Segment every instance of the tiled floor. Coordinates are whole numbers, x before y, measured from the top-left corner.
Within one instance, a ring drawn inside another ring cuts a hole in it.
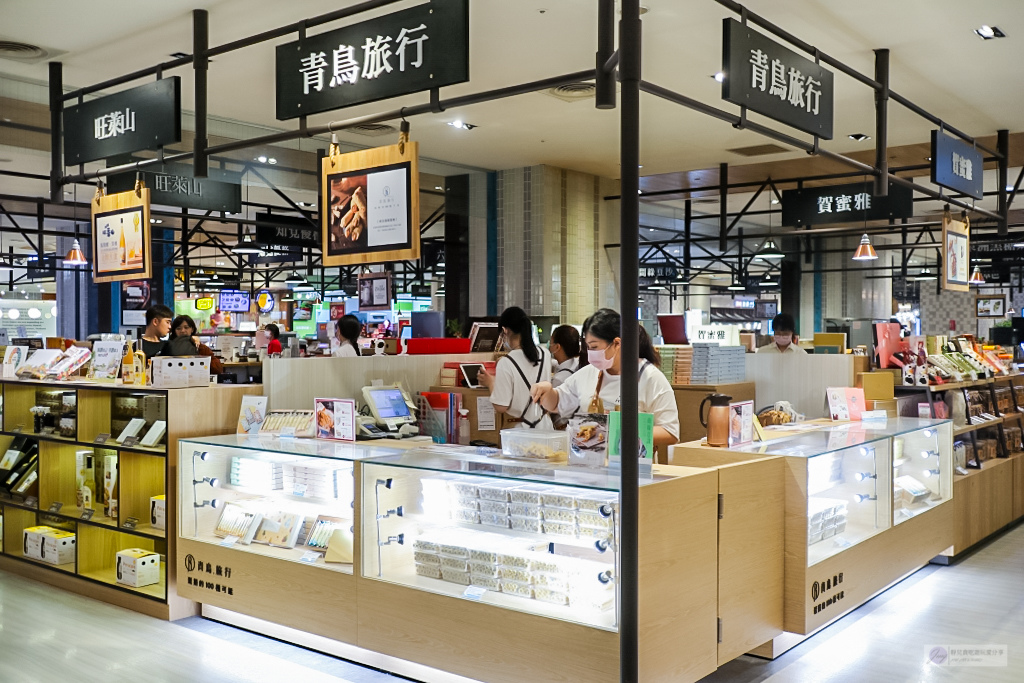
[[[954,566],[926,568],[773,662],[745,657],[728,664],[701,683],[1019,683],[1024,680],[1024,525],[1019,525]],[[141,681],[148,683],[212,682],[223,683],[299,681],[306,683],[380,683],[404,679],[200,618],[166,623],[0,572],[0,683],[104,682]],[[991,644],[1008,646],[1008,667],[938,667],[927,662],[925,647],[946,644],[976,646]]]

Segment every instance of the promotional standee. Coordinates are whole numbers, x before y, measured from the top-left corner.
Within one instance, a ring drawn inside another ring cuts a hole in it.
[[[93,279],[97,283],[104,283],[128,280],[147,279],[151,277],[150,219],[150,190],[138,182],[133,190],[105,196],[100,189],[91,204],[92,213]]]

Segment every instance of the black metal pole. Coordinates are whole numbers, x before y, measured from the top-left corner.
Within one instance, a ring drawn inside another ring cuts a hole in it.
[[[639,0],[622,0],[619,32],[621,96],[620,121],[620,151],[621,193],[620,212],[621,350],[620,402],[622,435],[621,458],[621,500],[619,562],[620,617],[619,622],[620,652],[620,680],[624,683],[639,682],[638,637],[638,511],[639,503],[638,394],[639,322],[637,317],[639,254],[639,179],[641,47],[641,25]]]
[[[1007,190],[1009,157],[1009,130],[1000,128],[997,132],[997,149],[1002,156],[998,161],[998,212],[1001,216],[998,220],[998,235],[1006,235],[1008,231],[1008,194]]]
[[[195,116],[193,150],[193,178],[206,178],[208,170],[207,145],[207,88],[209,35],[207,10],[195,9],[193,13],[193,57],[194,79],[194,104]]]
[[[63,98],[62,62],[49,62],[49,92],[51,152],[50,189],[50,201],[54,203],[63,203],[63,197],[61,180],[63,176],[61,123],[63,102]]]
[[[876,125],[875,131],[876,147],[875,167],[878,171],[874,178],[874,190],[873,194],[877,197],[888,197],[888,177],[889,171],[887,151],[887,107],[889,96],[889,49],[875,49],[875,80],[881,85],[875,92],[875,103]]]
[[[690,278],[691,260],[692,261],[690,244],[692,233],[692,200],[688,198],[685,202],[684,209],[684,277],[688,282]]]
[[[728,227],[728,211],[727,207],[728,187],[728,163],[721,163],[719,175],[719,200],[720,204],[719,223],[719,250],[723,253],[727,251]]]
[[[596,55],[596,108],[601,109],[613,109],[616,105],[616,82],[614,69],[606,69],[606,65],[614,53],[615,23],[615,5],[614,0],[598,0],[598,47]]]

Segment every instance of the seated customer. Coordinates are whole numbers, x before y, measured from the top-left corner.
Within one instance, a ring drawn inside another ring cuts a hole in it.
[[[798,338],[795,332],[795,322],[793,316],[787,313],[779,313],[773,320],[774,339],[772,343],[758,348],[756,353],[782,353],[800,355],[806,355],[806,351],[798,346]]]
[[[197,329],[196,323],[190,316],[181,315],[173,320],[171,327],[171,334],[160,355],[165,356],[190,356],[197,355],[211,358],[211,374],[221,374],[224,370],[221,362],[207,345],[201,343],[196,335]]]

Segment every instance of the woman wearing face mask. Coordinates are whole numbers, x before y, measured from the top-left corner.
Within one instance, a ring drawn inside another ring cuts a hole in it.
[[[337,357],[359,357],[361,353],[358,343],[358,339],[360,335],[362,328],[360,321],[356,316],[348,314],[338,320],[335,327],[335,338],[336,344],[332,352],[332,356]]]
[[[621,318],[615,310],[600,309],[584,323],[584,334],[589,364],[581,368],[556,389],[548,381],[535,385],[532,394],[535,400],[547,410],[566,417],[578,412],[607,413],[617,409],[620,403],[621,345]],[[640,327],[638,407],[639,412],[654,414],[654,446],[670,445],[677,442],[679,433],[678,412],[672,388],[664,374],[657,367],[660,361],[648,335]]]
[[[532,323],[525,310],[512,306],[501,313],[499,324],[502,330],[508,355],[499,360],[493,376],[486,372],[478,373],[480,384],[491,390],[491,401],[496,411],[509,414],[520,427],[552,429],[552,425],[546,411],[533,400],[530,390],[538,383],[548,383],[551,377],[550,354],[534,343]]]
[[[779,313],[773,320],[774,339],[772,343],[758,348],[756,353],[781,353],[797,355],[806,355],[806,351],[798,345],[795,333],[795,322],[791,314]]]

